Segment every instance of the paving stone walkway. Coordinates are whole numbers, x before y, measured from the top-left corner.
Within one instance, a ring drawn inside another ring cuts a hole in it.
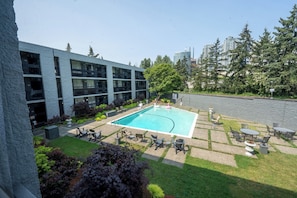
[[[232,120],[236,120],[240,123],[248,123],[250,127],[254,128],[260,132],[260,136],[264,136],[266,133],[266,126],[259,123],[256,123],[245,120],[240,120],[227,116],[222,115],[222,124],[218,125],[214,125],[208,121],[208,111],[199,111],[191,107],[179,106],[177,107],[194,112],[199,112],[192,138],[176,137],[174,139],[182,138],[185,140],[186,146],[186,153],[181,152],[175,153],[175,149],[170,144],[161,148],[155,150],[155,146],[150,147],[151,141],[151,134],[158,135],[158,138],[164,138],[165,142],[170,143],[174,141],[171,135],[149,131],[145,131],[127,128],[126,131],[129,134],[144,134],[145,138],[143,140],[139,139],[125,137],[120,140],[128,144],[136,144],[144,147],[145,151],[141,157],[157,161],[161,160],[160,162],[182,168],[186,160],[186,156],[190,154],[190,156],[234,167],[238,167],[235,160],[235,155],[240,155],[248,157],[245,153],[245,146],[244,142],[238,142],[234,139],[229,131],[225,132],[223,125],[224,119]],[[125,115],[137,111],[137,109],[132,109],[101,121],[96,121],[80,125],[75,125],[71,127],[65,126],[60,126],[59,129],[60,136],[68,135],[71,136],[75,136],[77,132],[76,129],[78,127],[88,129],[93,129],[96,131],[101,131],[103,137],[101,141],[107,143],[116,144],[116,136],[121,137],[121,132],[124,128],[119,126],[108,124],[113,120],[117,119]],[[294,140],[288,142],[283,139],[272,136],[269,141],[269,152],[279,152],[287,154],[297,155],[297,137],[295,136]],[[258,143],[254,150],[259,151],[259,145]],[[88,138],[84,136],[83,140],[88,140]],[[257,155],[253,155],[252,158],[257,158]],[[38,132],[42,134],[43,130]]]

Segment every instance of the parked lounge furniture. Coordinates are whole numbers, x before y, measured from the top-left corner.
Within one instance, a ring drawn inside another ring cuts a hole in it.
[[[156,135],[151,135],[151,141],[152,139],[150,147],[153,147],[151,146],[155,145],[155,150],[156,150],[161,147],[163,147],[163,145],[164,139],[158,139]]]
[[[185,143],[184,139],[178,139],[174,142],[174,146],[176,154],[179,152],[177,151],[183,151],[184,155],[185,153]]]

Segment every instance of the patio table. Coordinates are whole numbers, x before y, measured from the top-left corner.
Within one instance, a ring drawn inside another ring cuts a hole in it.
[[[296,132],[290,129],[289,129],[282,127],[273,127],[273,129],[279,133],[278,136],[279,138],[280,134],[280,133],[285,134],[283,135],[287,137],[286,138],[294,140],[293,139],[293,137]]]
[[[273,127],[273,129],[279,132],[284,133],[295,133],[295,131],[293,131],[293,130],[281,127]]]
[[[259,134],[259,132],[254,130],[245,128],[241,128],[240,131],[246,135],[251,136],[252,137],[252,141],[254,136],[260,135]]]

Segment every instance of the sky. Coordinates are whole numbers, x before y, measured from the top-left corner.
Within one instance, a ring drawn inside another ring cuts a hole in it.
[[[14,0],[14,7],[19,40],[40,45],[62,50],[66,50],[67,42],[72,47],[71,52],[85,55],[89,54],[89,46],[93,48],[94,53],[106,60],[139,66],[143,58],[150,58],[153,62],[158,55],[169,56],[172,60],[175,53],[191,49],[195,59],[199,58],[205,45],[215,43],[218,38],[222,44],[229,35],[238,38],[244,27],[247,23],[253,39],[258,40],[263,33],[265,28],[271,33],[275,31],[274,27],[280,27],[279,18],[287,19],[297,0]]]

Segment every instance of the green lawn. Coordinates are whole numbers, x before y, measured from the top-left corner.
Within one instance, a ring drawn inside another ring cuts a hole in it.
[[[98,145],[94,143],[83,141],[79,139],[74,137],[65,136],[51,141],[49,144],[49,146],[59,148],[67,155],[72,157],[76,157],[80,159],[86,159],[91,153],[94,149],[98,148]]]
[[[238,166],[238,168],[228,166],[214,163],[196,158],[190,157],[189,150],[183,169],[161,163],[162,158],[157,162],[145,159],[150,164],[151,170],[145,172],[151,183],[158,184],[164,190],[165,194],[180,197],[194,198],[199,197],[297,197],[297,173],[296,169],[297,161],[297,156],[276,152],[272,152],[267,155],[258,155],[258,159],[255,159],[237,155],[235,158]],[[65,136],[55,140],[51,141],[50,145],[54,147],[59,147],[68,155],[83,158],[87,157],[93,149],[98,147],[98,145],[75,138]],[[224,122],[224,125],[233,125],[233,123]]]

